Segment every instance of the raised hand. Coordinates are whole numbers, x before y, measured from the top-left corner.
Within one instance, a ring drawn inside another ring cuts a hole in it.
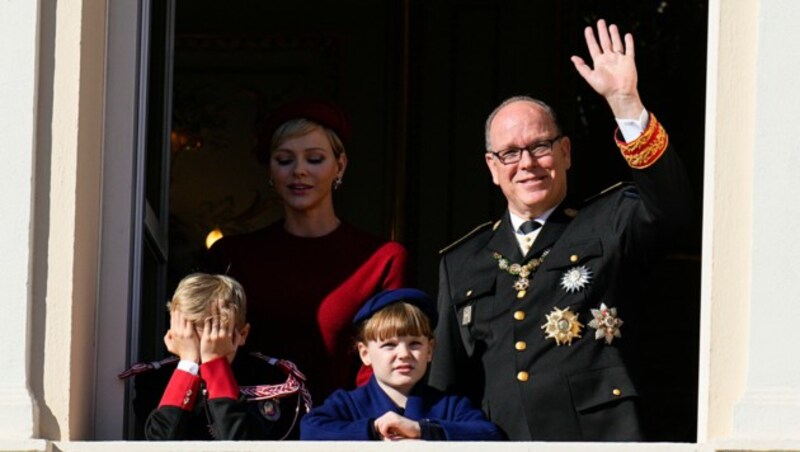
[[[200,339],[200,354],[201,362],[204,363],[222,357],[226,357],[230,362],[236,350],[236,332],[233,318],[229,318],[225,322],[221,317],[220,312],[224,302],[220,300],[212,305],[211,312],[211,316],[205,320]]]
[[[578,72],[594,90],[604,97],[609,104],[615,117],[633,119],[638,118],[644,107],[640,99],[637,87],[638,77],[634,59],[635,55],[633,38],[631,34],[626,34],[623,41],[616,25],[612,24],[607,27],[606,22],[601,18],[597,23],[597,41],[592,27],[586,27],[584,32],[586,42],[592,61],[592,67],[586,64],[580,56],[572,56],[571,60]]]
[[[391,441],[406,439],[419,439],[421,435],[421,429],[419,423],[411,420],[396,413],[390,411],[385,413],[374,421],[375,428],[377,432],[384,440]]]
[[[164,342],[168,351],[176,355],[182,360],[192,361],[198,363],[200,362],[200,339],[194,327],[194,323],[188,320],[179,310],[175,310],[171,313],[170,320],[170,328],[165,335]]]

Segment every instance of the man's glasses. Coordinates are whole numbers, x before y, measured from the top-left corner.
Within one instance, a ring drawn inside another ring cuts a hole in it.
[[[553,145],[560,139],[563,138],[563,135],[559,135],[549,140],[543,140],[530,145],[525,148],[509,148],[505,150],[497,151],[486,151],[486,152],[495,156],[502,164],[513,164],[518,162],[521,160],[523,152],[527,151],[533,159],[538,159],[552,154]]]

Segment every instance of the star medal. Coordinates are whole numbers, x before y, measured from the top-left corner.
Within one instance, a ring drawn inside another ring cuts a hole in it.
[[[594,318],[589,322],[589,326],[596,329],[595,338],[597,340],[605,339],[607,344],[611,344],[614,338],[621,337],[620,328],[624,322],[617,316],[617,310],[615,307],[609,308],[602,302],[599,309],[591,309],[591,313]]]
[[[498,261],[498,268],[517,278],[512,287],[517,291],[517,298],[523,298],[530,284],[529,276],[542,264],[545,258],[549,253],[549,249],[544,251],[540,257],[529,261],[525,264],[512,263],[506,258],[497,252],[493,253],[493,258]]]
[[[545,330],[546,339],[555,339],[557,347],[563,344],[571,345],[573,339],[581,337],[580,333],[583,326],[578,320],[577,314],[573,312],[568,307],[563,310],[556,308],[549,314],[545,315],[547,320],[545,324],[541,325],[541,329]]]
[[[579,291],[585,288],[591,280],[592,276],[591,270],[583,265],[573,267],[565,271],[560,282],[561,286],[566,292],[570,293]]]

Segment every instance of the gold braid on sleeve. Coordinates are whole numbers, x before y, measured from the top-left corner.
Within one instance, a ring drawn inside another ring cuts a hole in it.
[[[618,128],[615,134],[615,141],[623,156],[626,160],[629,166],[635,169],[643,169],[652,165],[659,159],[666,149],[668,144],[668,136],[663,126],[659,123],[654,115],[650,113],[648,126],[638,138],[628,143],[623,140]]]

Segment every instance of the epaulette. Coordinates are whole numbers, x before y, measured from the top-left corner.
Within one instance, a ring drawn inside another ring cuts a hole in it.
[[[439,253],[440,255],[445,253],[463,242],[475,234],[485,229],[489,226],[493,224],[493,222],[490,221],[485,223],[478,226],[463,236],[440,250]],[[495,222],[493,228],[495,230],[499,227],[501,220],[497,220],[499,221]]]
[[[624,196],[634,198],[639,198],[638,190],[635,185],[631,182],[621,181],[616,183],[594,195],[587,198],[583,201],[583,205],[586,205],[608,194],[616,191],[621,189],[624,190]]]

